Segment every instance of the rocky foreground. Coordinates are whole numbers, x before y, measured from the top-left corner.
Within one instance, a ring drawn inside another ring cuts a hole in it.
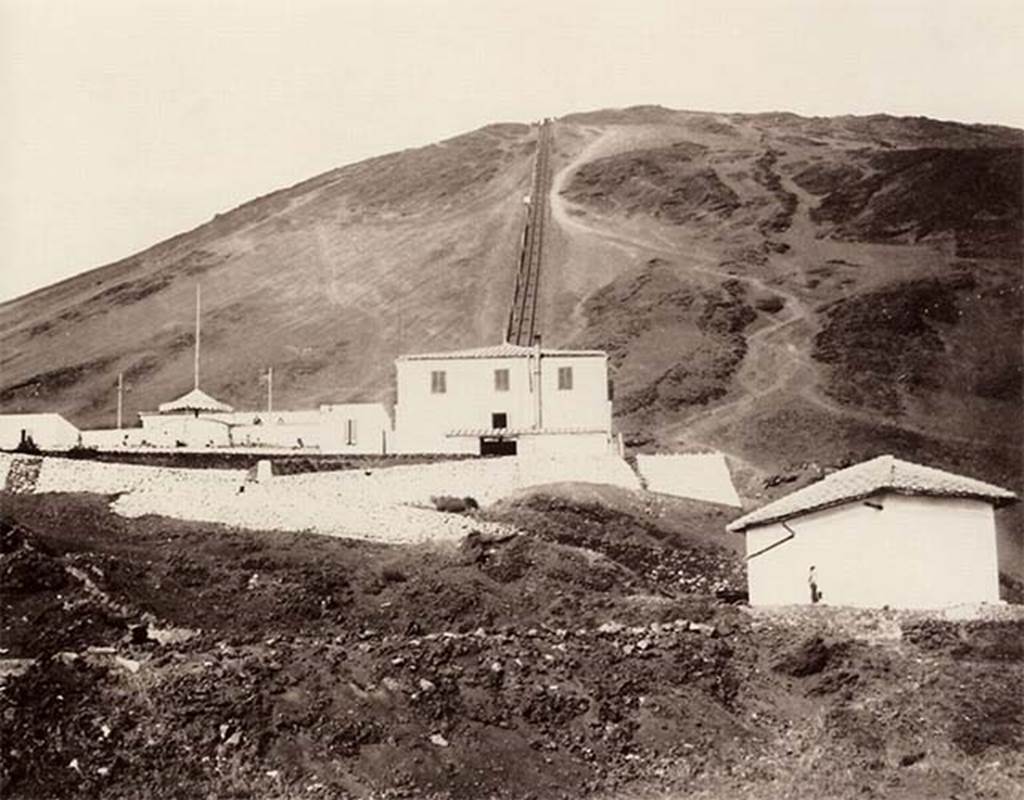
[[[732,541],[705,533],[722,529],[714,507],[644,502],[594,487],[561,487],[506,500],[477,515],[523,532],[511,538],[472,534],[459,544],[395,547],[300,534],[258,533],[151,517],[127,520],[110,512],[105,499],[80,495],[6,495],[0,551],[2,690],[0,694],[0,793],[6,797],[237,797],[272,798],[413,797],[750,797],[1017,797],[1024,782],[1024,616],[1011,607],[970,622],[882,612],[796,611],[767,617],[732,604],[743,592],[743,569]]]

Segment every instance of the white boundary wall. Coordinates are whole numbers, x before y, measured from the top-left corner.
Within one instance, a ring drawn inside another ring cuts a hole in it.
[[[704,453],[700,454],[637,455],[638,471],[645,481],[649,491],[736,507],[741,507],[741,502],[734,486],[726,460],[722,453]]]

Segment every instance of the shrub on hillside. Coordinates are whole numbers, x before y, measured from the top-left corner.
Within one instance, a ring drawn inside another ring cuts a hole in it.
[[[17,453],[37,455],[41,453],[41,451],[31,435],[26,435],[21,440],[15,449]]]
[[[768,313],[776,313],[784,307],[785,303],[784,299],[776,295],[772,295],[755,300],[755,305],[758,310]]]
[[[465,512],[478,509],[479,505],[473,497],[457,497],[444,495],[431,497],[431,500],[438,511],[453,513],[465,513]]]

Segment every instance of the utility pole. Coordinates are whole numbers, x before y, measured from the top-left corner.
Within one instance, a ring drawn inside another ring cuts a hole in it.
[[[123,401],[123,373],[118,373],[117,392],[117,424],[116,426],[119,431],[122,427]]]
[[[196,285],[196,308],[195,331],[194,377],[194,388],[199,389],[200,340],[200,315],[201,303],[200,284]]]

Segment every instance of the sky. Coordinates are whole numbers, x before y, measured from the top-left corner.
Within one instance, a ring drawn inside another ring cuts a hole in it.
[[[650,103],[695,110],[756,112],[782,109],[808,115],[888,113],[1024,126],[1019,77],[1024,74],[1024,3],[1005,0],[400,0],[0,0],[0,302],[133,253],[208,220],[216,213],[343,164],[435,141],[497,121],[527,121],[579,111]]]

